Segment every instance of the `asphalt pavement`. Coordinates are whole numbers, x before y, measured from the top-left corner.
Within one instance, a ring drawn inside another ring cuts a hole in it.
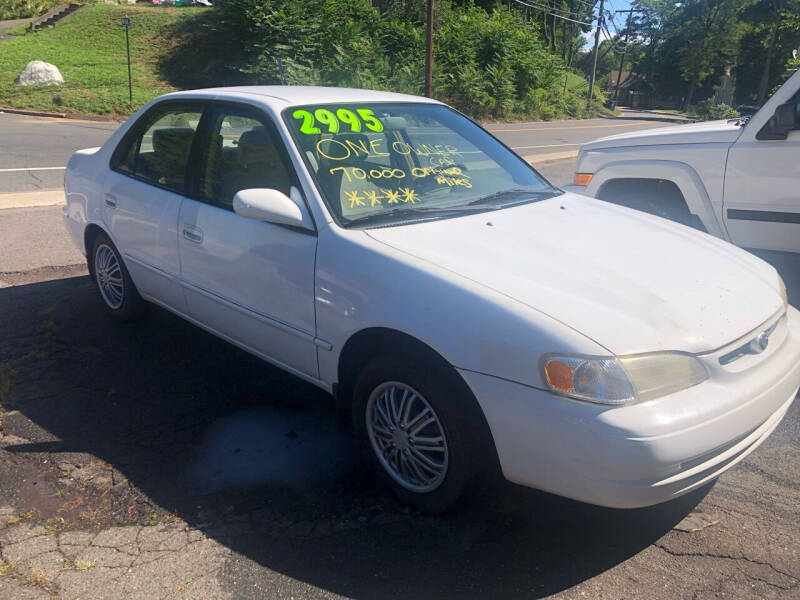
[[[796,403],[767,442],[715,483],[664,505],[631,511],[602,509],[497,481],[453,514],[437,517],[423,516],[397,503],[363,471],[348,431],[337,421],[327,395],[154,306],[139,323],[121,326],[105,317],[80,256],[65,237],[57,206],[0,209],[0,599],[130,600],[157,598],[237,599],[290,598],[565,598],[569,599],[800,598],[800,404]],[[0,115],[0,188],[7,198],[59,184],[64,171],[31,171],[31,166],[61,167],[74,149],[101,144],[115,125],[32,120],[28,117]],[[574,158],[563,158],[585,140],[653,125],[651,121],[596,120],[489,126],[558,184],[570,180]],[[800,301],[800,280],[787,278],[793,303]],[[785,256],[770,257],[787,272],[795,269]]]
[[[107,122],[33,117],[2,112],[0,116],[0,193],[31,191],[60,188],[63,183],[63,171],[71,154],[78,149],[102,145],[119,124]],[[582,143],[602,136],[671,124],[666,116],[659,119],[631,112],[632,116],[619,119],[597,119],[581,121],[561,121],[503,124],[488,124],[487,128],[519,154],[537,160],[573,160]],[[556,183],[563,184],[570,182],[565,180]]]
[[[0,282],[4,274],[38,268],[74,265],[82,262],[82,256],[72,245],[61,222],[59,206],[64,203],[63,181],[67,160],[77,149],[101,146],[120,124],[111,122],[36,117],[0,112]],[[525,122],[509,124],[487,124],[488,129],[527,160],[556,185],[571,184],[574,161],[581,144],[601,136],[672,124],[667,117],[631,112],[618,119],[596,119],[580,121]]]

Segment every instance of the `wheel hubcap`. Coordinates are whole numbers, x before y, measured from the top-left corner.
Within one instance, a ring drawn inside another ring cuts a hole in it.
[[[375,388],[368,400],[366,414],[366,426],[373,449],[380,463],[393,480],[408,490],[420,493],[433,491],[441,485],[447,473],[449,455],[444,430],[436,413],[424,397],[408,385],[398,382],[387,382]]]
[[[121,268],[116,255],[112,249],[106,244],[102,244],[97,248],[95,260],[95,275],[98,287],[105,303],[112,309],[118,309],[122,304],[124,296],[124,289]]]

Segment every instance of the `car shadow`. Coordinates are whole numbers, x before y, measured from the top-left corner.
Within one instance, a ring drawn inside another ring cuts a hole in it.
[[[242,560],[335,593],[354,597],[397,598],[516,596],[545,596],[576,585],[632,557],[665,534],[701,500],[710,486],[658,507],[625,511],[599,508],[508,484],[495,484],[451,514],[437,517],[419,515],[396,503],[362,471],[352,439],[335,417],[328,395],[272,367],[160,309],[153,308],[145,319],[132,325],[113,322],[103,312],[87,276],[0,289],[0,365],[6,374],[4,430],[23,439],[5,449],[19,459],[47,457],[49,464],[86,463],[85,454],[95,457],[126,478],[123,483],[111,481],[120,506],[104,504],[114,523],[147,522],[143,504],[176,516],[232,549],[242,559],[221,576],[244,586],[264,573],[262,569],[242,567]]]

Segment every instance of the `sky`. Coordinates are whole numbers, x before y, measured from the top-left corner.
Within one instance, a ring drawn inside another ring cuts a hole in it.
[[[604,10],[613,12],[620,10],[625,10],[629,9],[631,4],[630,0],[605,0],[605,5]],[[627,15],[625,14],[614,14],[614,21],[618,29],[623,29]],[[593,43],[596,27],[596,20],[592,29],[590,32],[585,33],[584,36],[587,45]],[[601,30],[601,41],[608,38],[605,32]],[[613,33],[614,29],[610,23],[609,25],[609,29]]]

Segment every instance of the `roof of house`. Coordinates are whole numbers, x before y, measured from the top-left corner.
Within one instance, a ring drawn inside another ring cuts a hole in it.
[[[608,87],[612,89],[616,88],[619,70],[611,70]],[[620,87],[624,87],[628,83],[631,76],[631,71],[627,70],[622,70],[620,80]]]

